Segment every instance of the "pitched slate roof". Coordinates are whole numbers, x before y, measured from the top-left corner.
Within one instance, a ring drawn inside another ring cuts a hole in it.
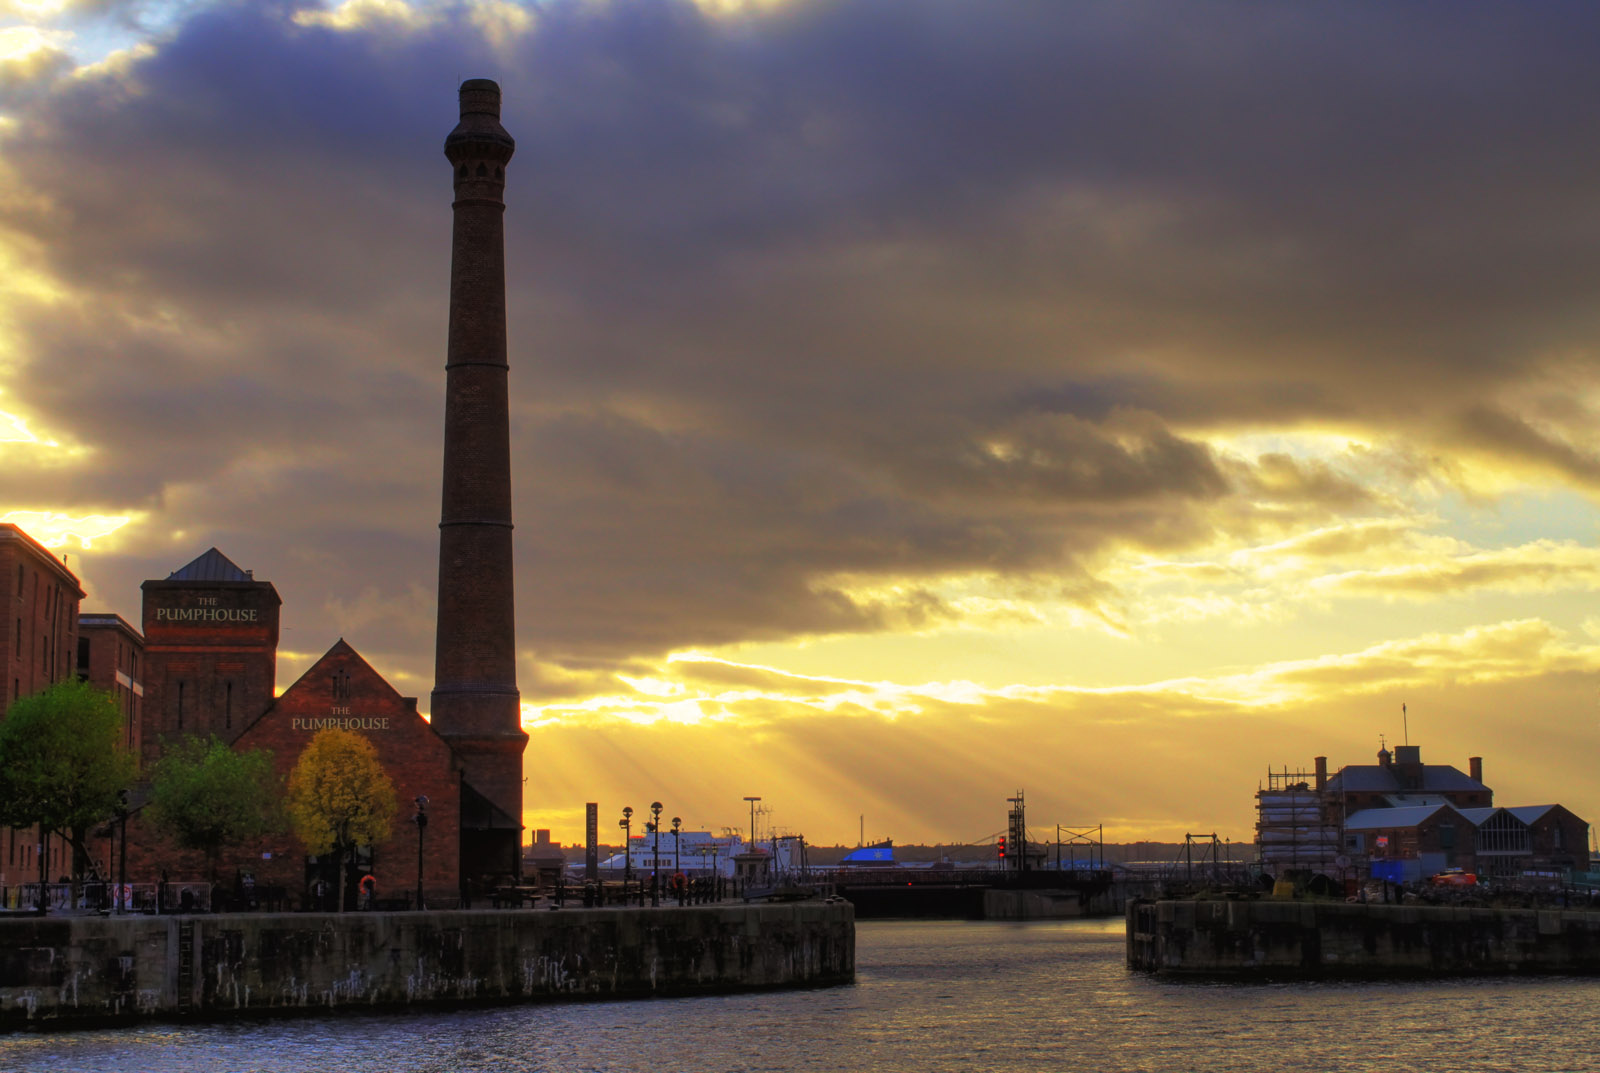
[[[1407,792],[1407,787],[1402,786],[1396,775],[1396,767],[1386,768],[1380,765],[1348,765],[1331,777],[1329,783],[1329,790],[1393,793]],[[1488,791],[1484,784],[1450,765],[1422,765],[1422,781],[1419,787],[1411,788],[1411,792],[1429,793],[1434,792]]]
[[[1525,824],[1530,825],[1558,806],[1552,804],[1527,806],[1507,807],[1505,811],[1510,812]]]
[[[241,569],[213,546],[207,551],[183,567],[169,575],[167,580],[188,581],[250,581],[254,579],[250,573]]]
[[[1464,815],[1446,803],[1441,805],[1368,809],[1357,812],[1346,819],[1344,827],[1348,830],[1366,830],[1414,827],[1443,811],[1456,815]]]

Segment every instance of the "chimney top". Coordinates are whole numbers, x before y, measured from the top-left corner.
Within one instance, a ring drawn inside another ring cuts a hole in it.
[[[470,114],[484,114],[496,119],[500,118],[501,92],[499,85],[491,79],[468,79],[461,84],[459,92],[461,117],[465,117]]]

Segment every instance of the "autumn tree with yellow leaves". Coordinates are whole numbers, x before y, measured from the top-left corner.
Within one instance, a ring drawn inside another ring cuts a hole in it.
[[[338,907],[344,908],[345,859],[357,846],[378,844],[389,839],[398,803],[392,781],[379,763],[375,748],[367,739],[353,732],[337,728],[319,730],[301,754],[289,777],[287,806],[294,830],[310,852],[319,856],[332,852],[338,869]]]

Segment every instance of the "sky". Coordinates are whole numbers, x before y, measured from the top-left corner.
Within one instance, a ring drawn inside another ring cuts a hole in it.
[[[1425,762],[1483,765],[1498,804],[1558,803],[1600,820],[1593,761],[1600,742],[1600,363],[1600,81],[1594,5],[873,0],[254,0],[0,0],[0,514],[67,555],[94,609],[138,621],[140,589],[214,545],[283,595],[280,691],[342,636],[425,709],[432,673],[451,185],[443,150],[464,78],[497,79],[516,144],[506,194],[520,693],[527,732],[525,823],[579,840],[585,801],[600,802],[603,836],[623,806],[660,801],[694,830],[747,823],[745,795],[761,795],[767,824],[819,843],[989,841],[1021,789],[1033,832],[1102,825],[1107,841],[1252,838],[1253,794],[1269,772],[1373,762],[1381,742],[1419,744]]]

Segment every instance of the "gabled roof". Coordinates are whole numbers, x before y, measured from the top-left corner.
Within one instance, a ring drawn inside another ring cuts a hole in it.
[[[253,581],[252,574],[240,568],[219,551],[216,547],[212,547],[194,560],[170,574],[166,580],[173,581]]]
[[[1447,804],[1398,808],[1378,808],[1359,811],[1346,819],[1344,827],[1348,830],[1366,830],[1414,827],[1442,812],[1447,812],[1456,815],[1463,815],[1460,811]]]
[[[1554,804],[1508,807],[1504,810],[1515,816],[1525,824],[1530,825],[1558,806]]]
[[[1329,779],[1329,789],[1335,791],[1396,793],[1407,792],[1408,788],[1402,785],[1396,774],[1397,768],[1378,765],[1347,765]],[[1422,765],[1421,786],[1409,788],[1412,793],[1489,791],[1487,786],[1451,765]]]

